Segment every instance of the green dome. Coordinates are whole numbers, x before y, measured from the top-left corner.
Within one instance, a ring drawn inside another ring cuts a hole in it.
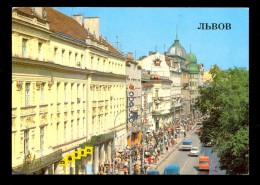
[[[195,63],[190,63],[188,66],[189,73],[194,73],[192,74],[196,73],[196,74],[200,72],[199,67],[199,65]]]
[[[189,53],[188,55],[187,53],[187,58],[190,62],[191,63],[197,63],[197,59],[195,55],[193,53]]]

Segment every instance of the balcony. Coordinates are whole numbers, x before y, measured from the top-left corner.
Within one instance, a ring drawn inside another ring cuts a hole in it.
[[[31,174],[35,173],[41,169],[47,167],[52,164],[56,162],[57,162],[62,159],[62,151],[61,149],[59,150],[54,152],[50,154],[40,158],[34,160],[28,161],[25,162],[25,163],[13,168],[12,170],[15,172],[16,172],[19,174]]]

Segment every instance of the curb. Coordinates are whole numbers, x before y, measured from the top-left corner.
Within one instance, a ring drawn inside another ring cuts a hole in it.
[[[146,170],[150,170],[155,169],[153,170],[157,169],[160,164],[167,158],[168,158],[169,155],[176,150],[181,143],[180,141],[179,144],[174,145],[171,151],[170,152],[169,151],[167,155],[163,157],[161,161],[154,167],[150,167]],[[197,125],[198,124],[194,124],[193,128],[190,130],[193,131],[194,130]],[[181,140],[182,142],[184,139],[184,137],[180,138]]]

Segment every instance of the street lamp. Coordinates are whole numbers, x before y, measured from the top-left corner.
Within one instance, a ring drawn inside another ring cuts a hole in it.
[[[112,170],[114,175],[115,169],[114,165],[115,166],[116,155],[115,142],[115,125],[117,116],[121,113],[125,111],[126,110],[122,110],[118,113],[117,114],[115,117],[114,122],[114,133],[113,138],[114,142],[113,143],[113,148],[114,152],[113,150],[114,155],[113,162],[113,167]]]

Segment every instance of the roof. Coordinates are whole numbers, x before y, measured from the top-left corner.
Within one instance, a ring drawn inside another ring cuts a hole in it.
[[[195,55],[194,54],[190,52],[191,53],[187,54],[187,60],[191,61],[189,62],[192,63],[197,63],[197,59]]]
[[[51,7],[44,7],[45,12],[46,11],[47,15],[46,19],[49,23],[49,27],[51,31],[64,34],[71,37],[85,42],[85,41],[89,35],[90,40],[102,45],[107,45],[109,51],[116,53],[121,54],[120,52],[101,36],[97,39],[93,38],[95,36],[90,33],[81,25],[73,18],[66,15],[58,11]],[[32,11],[33,10],[29,7],[20,7],[15,9],[26,14],[30,16],[33,15],[37,17],[38,18],[42,19],[41,16],[37,15],[37,13]]]
[[[175,164],[177,165],[169,165],[164,168],[166,169],[175,169],[173,170],[179,169],[179,165]]]
[[[209,159],[209,156],[200,156],[199,159]]]
[[[174,42],[170,48],[169,49],[167,53],[165,54],[168,56],[175,56],[175,55],[179,56],[183,58],[186,58],[187,53],[186,52],[186,51],[183,46],[179,43],[179,40],[177,36],[176,37],[176,38]]]

